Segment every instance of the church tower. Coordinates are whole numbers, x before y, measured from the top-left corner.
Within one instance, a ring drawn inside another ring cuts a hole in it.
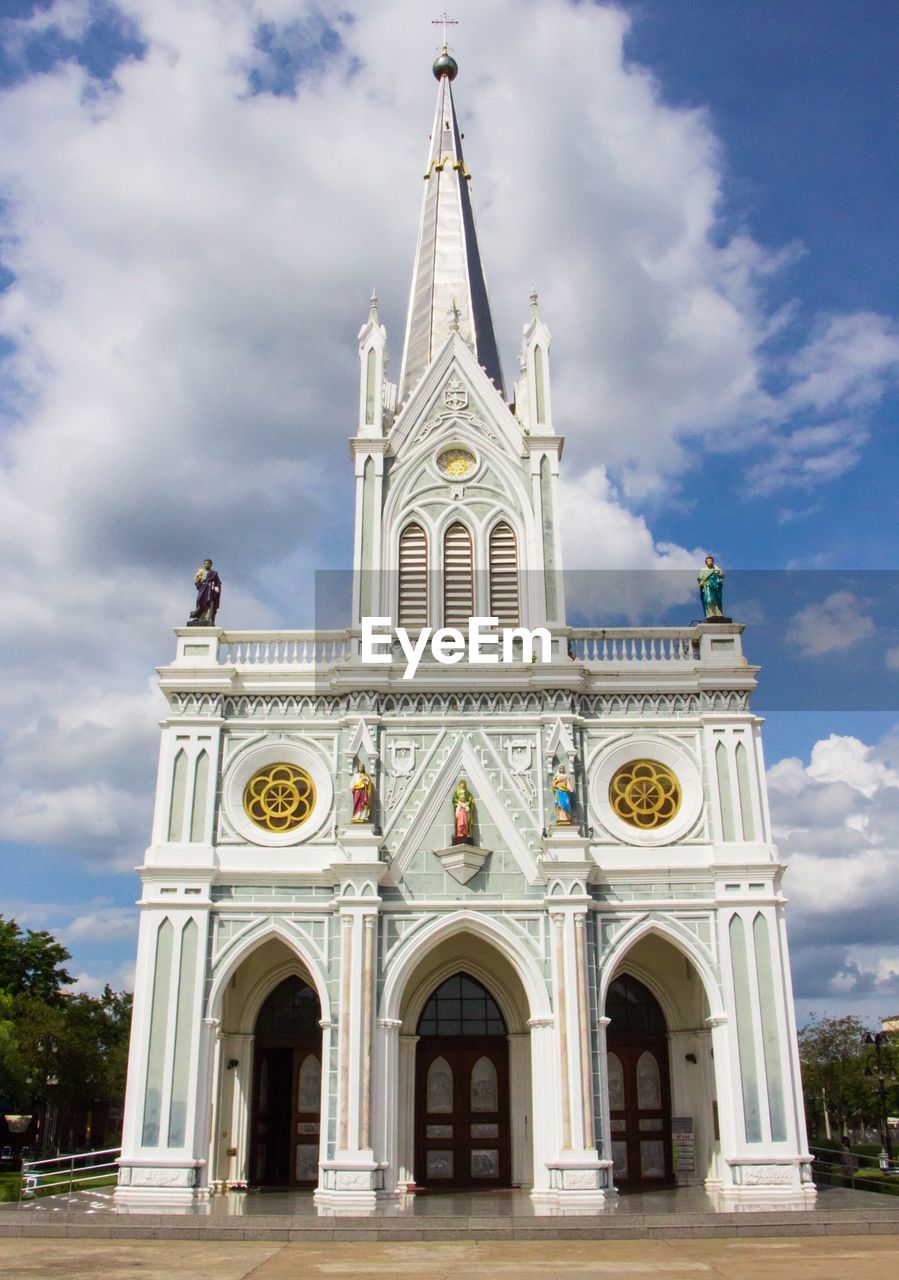
[[[549,332],[537,314],[537,294],[531,294],[531,319],[524,329],[520,374],[513,404],[507,404],[472,208],[470,182],[451,88],[459,67],[446,50],[433,65],[438,87],[398,388],[386,380],[387,340],[373,296],[369,316],[359,335],[360,375],[359,426],[352,444],[357,484],[355,540],[355,623],[367,615],[385,615],[406,628],[466,624],[470,616],[494,616],[502,626],[565,625],[558,529],[557,480],[563,440],[553,432],[549,388]]]
[[[351,447],[356,479],[352,625],[344,631],[233,631],[201,625],[176,629],[176,658],[159,672],[166,701],[153,829],[142,869],[141,923],[119,1196],[132,1201],[181,1200],[260,1185],[311,1191],[321,1211],[375,1211],[383,1199],[405,1202],[419,1190],[526,1188],[538,1209],[597,1209],[619,1190],[699,1186],[723,1200],[806,1204],[814,1197],[804,1125],[781,884],[767,804],[759,721],[749,706],[759,671],[743,655],[743,627],[726,620],[682,627],[570,628],[565,618],[557,486],[563,441],[553,428],[548,332],[532,292],[511,403],[506,398],[452,89],[459,67],[445,49],[433,67],[438,89],[398,385],[388,381],[387,337],[374,296],[359,336],[360,395]],[[439,658],[436,636],[412,677],[394,637],[375,661],[364,640],[371,619],[410,638],[465,626],[472,617],[493,619],[514,641],[494,666]]]

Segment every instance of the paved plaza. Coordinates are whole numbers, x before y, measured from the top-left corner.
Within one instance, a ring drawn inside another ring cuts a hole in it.
[[[324,1244],[202,1241],[6,1240],[0,1258],[0,1276],[14,1280],[64,1278],[68,1280],[133,1280],[169,1280],[174,1275],[190,1276],[192,1280],[304,1280],[308,1277],[444,1280],[482,1280],[613,1280],[627,1280],[631,1277],[683,1280],[844,1280],[845,1275],[860,1274],[867,1280],[894,1280],[899,1273],[899,1236],[846,1236],[787,1238],[614,1241],[487,1241],[375,1243],[328,1242]]]

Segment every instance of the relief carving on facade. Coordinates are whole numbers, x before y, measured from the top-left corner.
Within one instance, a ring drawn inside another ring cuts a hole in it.
[[[414,773],[417,744],[413,739],[390,740],[388,748],[387,780],[384,795],[384,802],[387,809],[391,810],[401,803],[410,785]]]
[[[748,1186],[779,1186],[792,1184],[794,1180],[793,1167],[786,1165],[754,1165],[756,1166],[742,1166],[742,1184]]]

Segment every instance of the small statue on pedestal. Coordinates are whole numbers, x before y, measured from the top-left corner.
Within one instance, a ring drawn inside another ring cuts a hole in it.
[[[214,626],[221,598],[221,580],[218,573],[212,567],[213,563],[211,559],[206,559],[195,575],[194,581],[197,594],[196,608],[191,613],[187,623],[188,626]]]
[[[571,825],[572,821],[573,799],[573,788],[571,780],[567,774],[565,765],[560,764],[551,784],[553,795],[553,802],[556,808],[556,825]]]
[[[698,578],[699,590],[706,621],[716,622],[729,622],[732,620],[723,614],[722,602],[723,594],[724,571],[717,565],[712,555],[708,555]]]
[[[454,813],[454,836],[452,840],[452,845],[465,844],[473,844],[474,799],[467,787],[465,778],[460,778],[452,797]]]
[[[364,765],[357,761],[356,771],[353,778],[351,786],[353,806],[351,823],[368,823],[371,819],[371,804],[373,789],[372,781]]]

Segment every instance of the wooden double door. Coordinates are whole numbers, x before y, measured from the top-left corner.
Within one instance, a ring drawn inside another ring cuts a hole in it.
[[[508,1043],[505,1036],[466,1037],[462,1039],[422,1038],[417,1046],[415,1104],[415,1185],[426,1191],[510,1186],[511,1160],[508,1073]]]
[[[251,1179],[254,1184],[264,1186],[314,1186],[318,1180],[320,1136],[321,1060],[320,1046],[301,1047],[262,1043],[256,1045],[252,1144],[251,1149]]]
[[[667,1186],[673,1183],[673,1164],[670,1092],[667,1039],[636,1035],[613,1036],[609,1035],[607,1059],[613,1174],[616,1187],[628,1190]]]

